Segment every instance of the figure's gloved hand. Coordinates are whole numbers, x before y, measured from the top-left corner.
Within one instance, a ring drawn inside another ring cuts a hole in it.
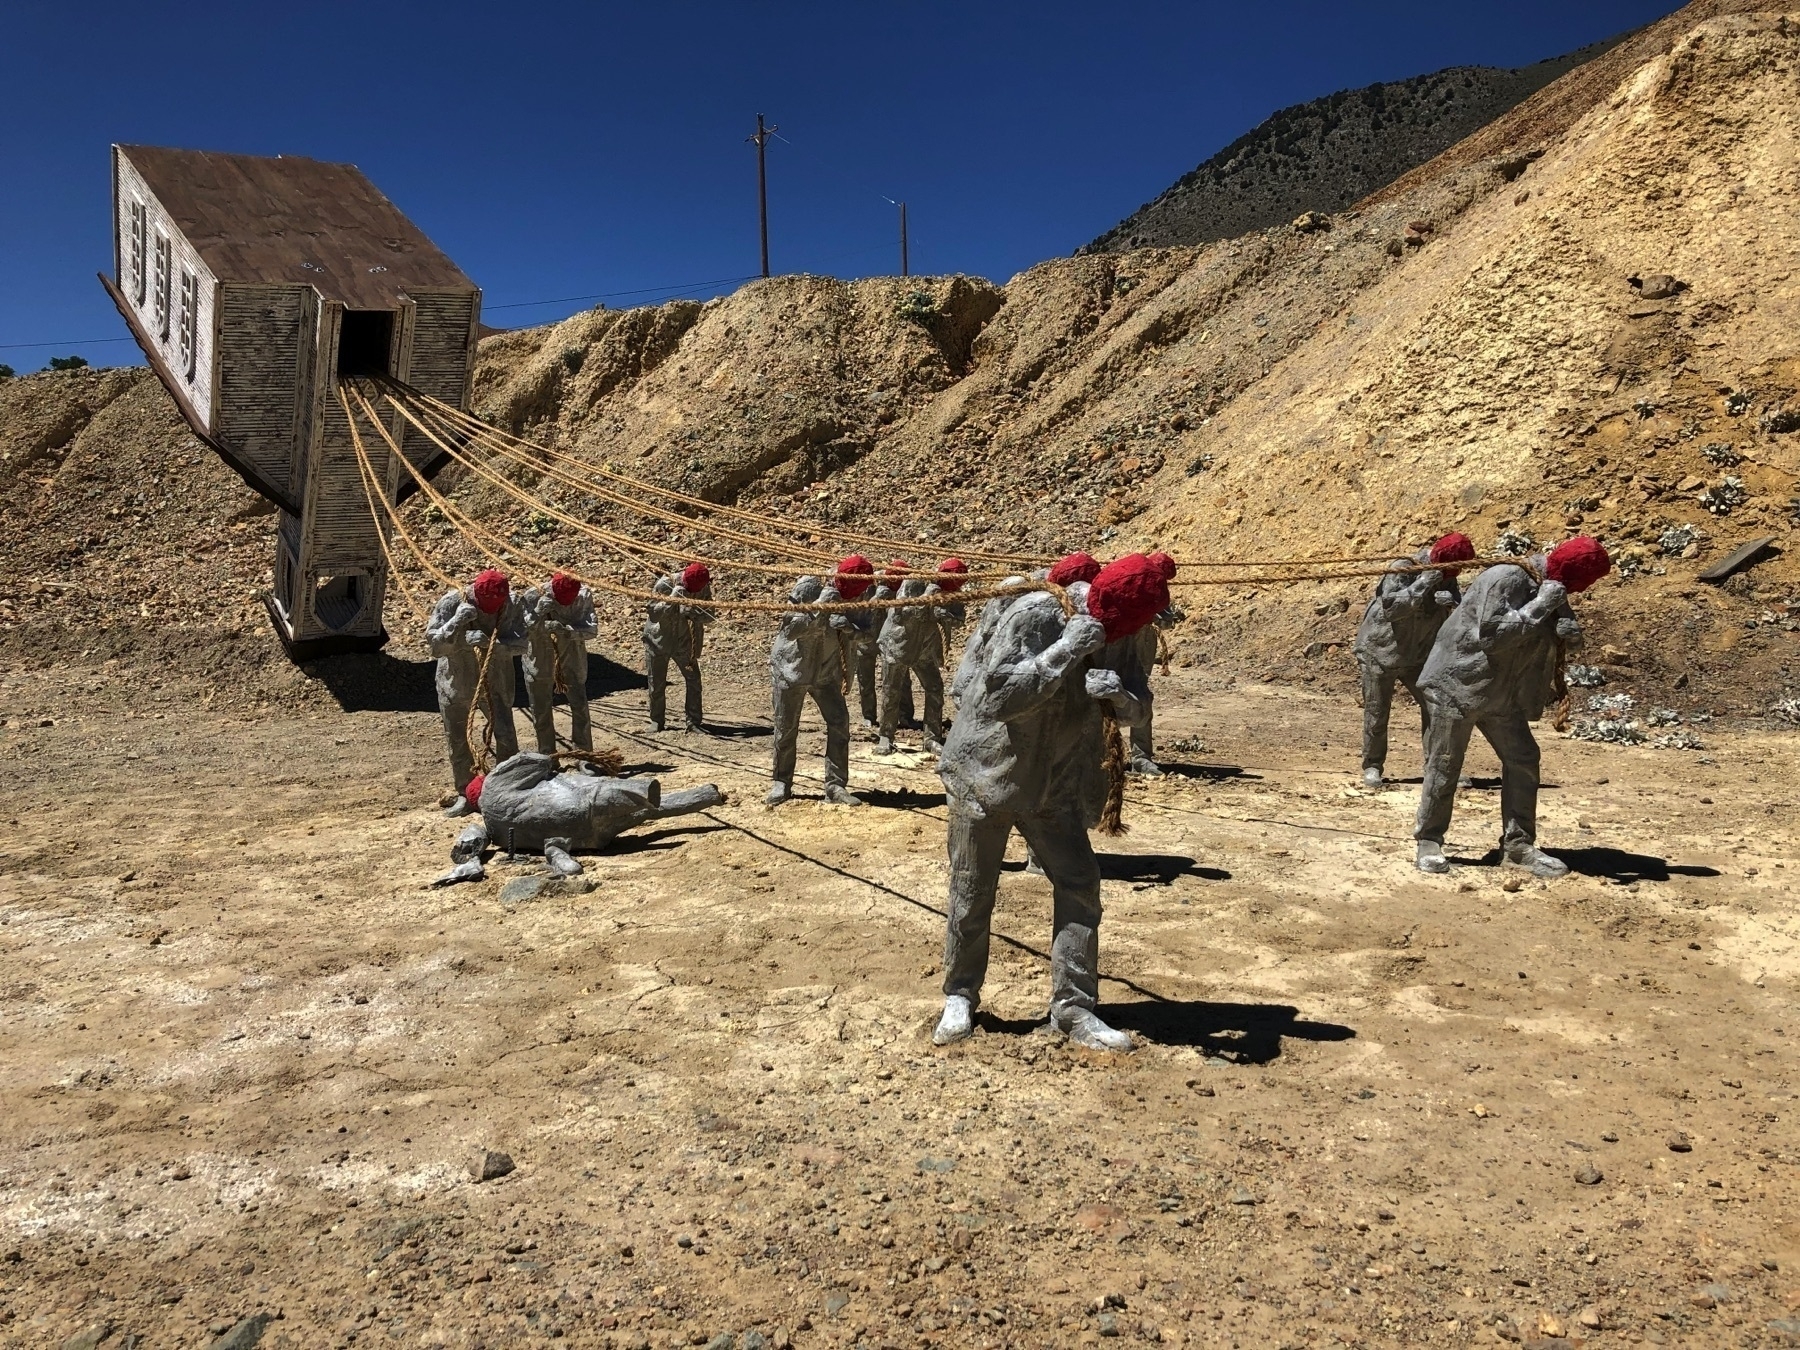
[[[1536,597],[1521,609],[1520,614],[1532,623],[1541,623],[1552,618],[1566,601],[1566,589],[1563,584],[1552,579],[1547,579],[1541,583]]]
[[[1581,626],[1577,620],[1565,617],[1557,619],[1556,626],[1556,636],[1566,642],[1574,641],[1580,638],[1582,631]]]
[[[1124,691],[1121,679],[1117,672],[1109,669],[1095,669],[1087,672],[1085,677],[1086,691],[1089,696],[1097,700],[1106,700],[1122,695]]]
[[[1441,607],[1454,607],[1457,602],[1455,595],[1447,590],[1436,590],[1433,595],[1434,602]]]
[[[466,882],[481,881],[485,876],[485,870],[481,859],[477,856],[457,863],[453,868],[436,878],[430,884],[434,887],[441,887]]]
[[[1101,622],[1089,616],[1079,614],[1068,620],[1060,641],[1078,656],[1087,655],[1100,650],[1106,645],[1105,629]]]

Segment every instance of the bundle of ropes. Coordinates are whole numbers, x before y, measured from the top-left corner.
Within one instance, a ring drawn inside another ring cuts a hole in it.
[[[657,580],[697,561],[716,577],[794,577],[806,573],[833,587],[849,575],[857,586],[870,580],[868,573],[839,574],[837,548],[893,555],[912,550],[919,542],[792,519],[701,498],[528,440],[393,379],[341,379],[337,388],[370,511],[393,585],[423,624],[429,609],[410,589],[418,573],[453,591],[461,586],[404,521],[389,473],[403,473],[458,542],[498,570],[546,579],[557,572],[633,605],[664,604],[735,613],[850,612],[942,605],[943,594],[806,602],[738,597],[704,597],[653,589]],[[402,450],[402,432],[422,438],[442,460],[539,519],[557,523],[618,567],[614,576],[555,562],[451,500]],[[1500,558],[1414,566],[1398,564],[1392,553],[1256,560],[1176,559],[1180,575],[1170,585],[1239,587],[1380,577],[1394,572],[1455,571],[1498,565],[1528,566],[1524,559]],[[1057,560],[1043,555],[965,548],[958,551],[969,570],[955,573],[958,601],[977,603],[1030,591],[1049,592],[1069,614],[1075,607],[1061,586],[1032,576]],[[1123,735],[1109,716],[1106,727],[1109,792],[1101,829],[1122,834]],[[594,505],[583,515],[533,494],[514,480],[523,475]],[[704,550],[676,547],[648,536],[670,527],[714,541]],[[886,568],[888,579],[943,578],[946,574],[893,563]],[[389,538],[399,539],[414,566],[402,569]],[[636,524],[618,528],[601,522],[605,513]],[[478,688],[469,727],[486,700]],[[648,584],[632,584],[633,572],[649,576]]]

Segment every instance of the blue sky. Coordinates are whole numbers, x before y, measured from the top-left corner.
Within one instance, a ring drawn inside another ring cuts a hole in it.
[[[769,151],[772,270],[858,276],[898,271],[894,197],[909,201],[913,271],[1007,276],[1090,240],[1275,109],[1336,90],[1459,64],[1525,65],[1660,17],[1670,0],[1462,0],[1440,5],[1301,1],[1259,4],[853,3],[462,4],[116,4],[9,0],[0,40],[0,360],[24,372],[71,351],[104,365],[138,361],[125,332],[93,274],[109,266],[108,143],[135,142],[354,161],[484,288],[490,322],[512,327],[566,316],[602,293],[617,307],[674,294],[715,295],[758,269],[753,152],[745,140],[760,110],[781,128]]]

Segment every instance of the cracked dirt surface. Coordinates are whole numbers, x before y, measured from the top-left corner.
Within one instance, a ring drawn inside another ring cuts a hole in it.
[[[590,894],[503,906],[500,886],[536,866],[496,860],[485,883],[431,891],[457,829],[434,808],[443,770],[426,663],[404,653],[314,665],[315,696],[253,716],[205,707],[180,677],[134,694],[120,665],[73,671],[88,697],[68,703],[69,669],[7,671],[0,750],[14,782],[0,857],[0,1082],[10,1123],[0,1161],[0,1344],[39,1347],[105,1328],[107,1346],[198,1347],[246,1317],[269,1313],[264,1346],[702,1344],[1062,1346],[1118,1335],[1194,1345],[1531,1343],[1778,1345],[1800,1311],[1793,1056],[1800,935],[1793,897],[1795,736],[1752,722],[1709,730],[1704,754],[1545,740],[1544,838],[1578,874],[1511,892],[1482,854],[1497,825],[1492,762],[1481,749],[1450,840],[1465,865],[1443,880],[1409,869],[1413,783],[1355,788],[1357,709],[1339,698],[1178,672],[1157,682],[1170,778],[1133,784],[1125,839],[1105,842],[1104,1012],[1143,1042],[1125,1059],[1070,1052],[1043,1031],[1048,890],[1016,861],[1002,882],[995,961],[979,1035],[949,1052],[931,1049],[945,880],[941,789],[922,755],[852,758],[865,808],[759,805],[767,747],[761,690],[737,680],[713,690],[718,736],[644,736],[642,692],[596,661],[598,736],[675,786],[716,779],[733,801],[589,860]],[[466,1169],[477,1147],[509,1152],[517,1170],[478,1186]],[[1399,735],[1390,769],[1412,774],[1416,749]],[[817,767],[820,736],[808,721],[801,768]]]

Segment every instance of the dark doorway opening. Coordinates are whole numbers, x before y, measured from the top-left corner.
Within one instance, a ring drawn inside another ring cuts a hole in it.
[[[392,311],[344,310],[342,317],[338,351],[337,373],[341,376],[378,376],[390,374],[389,363],[395,316]]]

